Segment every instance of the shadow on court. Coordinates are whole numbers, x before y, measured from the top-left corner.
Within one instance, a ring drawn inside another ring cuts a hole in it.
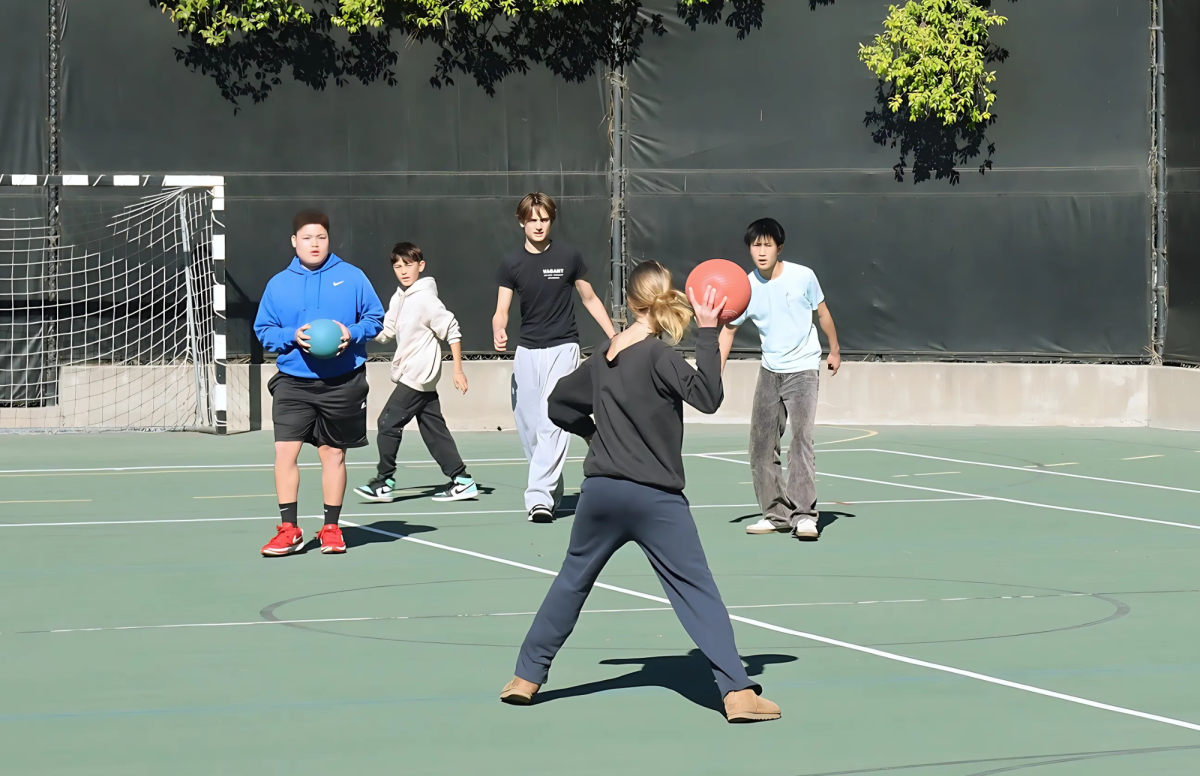
[[[556,516],[573,515],[577,509],[579,498],[579,494],[569,494],[563,496],[556,512]]]
[[[343,526],[343,537],[348,549],[376,543],[385,543],[397,541],[399,537],[375,532],[368,529],[374,529],[400,535],[413,535],[438,530],[431,526],[412,524],[399,520],[383,520],[361,527]]]
[[[855,517],[855,514],[831,510],[820,510],[818,518],[818,533],[823,534],[826,528],[834,523],[841,518],[846,517]],[[756,520],[761,517],[761,513],[756,512],[737,517],[729,521],[732,524],[742,523],[751,520]]]
[[[383,508],[410,501],[428,499],[440,492],[446,487],[443,483],[439,485],[417,486],[402,489],[403,494],[390,501],[371,501],[354,492],[353,497],[357,499],[356,506],[368,507],[374,505]],[[496,488],[477,483],[477,487],[481,496],[492,495]],[[351,492],[347,490],[347,496],[352,496]]]
[[[617,690],[647,687],[660,687],[673,691],[700,707],[724,714],[724,707],[708,661],[697,648],[684,655],[659,656],[643,658],[625,658],[602,660],[600,665],[640,665],[641,669],[619,677],[558,689],[539,692],[535,697],[535,704]],[[768,665],[792,662],[798,659],[789,655],[768,654],[742,656],[750,677],[760,676]]]
[[[855,517],[855,514],[837,511],[825,511],[823,510],[819,512],[817,527],[819,533],[823,533],[826,528],[834,523],[841,518],[846,517]]]

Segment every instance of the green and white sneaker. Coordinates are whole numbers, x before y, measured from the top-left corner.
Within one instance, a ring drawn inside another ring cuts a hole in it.
[[[433,496],[432,500],[436,502],[450,502],[478,498],[478,488],[472,477],[466,475],[457,477],[442,490]]]
[[[395,481],[391,478],[377,478],[367,484],[354,489],[355,493],[365,499],[378,502],[391,502],[399,498],[399,493],[395,488]]]

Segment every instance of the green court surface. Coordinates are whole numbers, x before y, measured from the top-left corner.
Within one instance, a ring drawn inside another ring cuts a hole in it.
[[[611,562],[535,706],[517,709],[497,701],[528,627],[563,557],[572,517],[548,526],[527,523],[521,507],[525,469],[515,434],[458,434],[462,454],[487,492],[476,501],[437,505],[426,497],[442,479],[414,433],[401,449],[406,500],[387,505],[346,502],[348,554],[260,558],[275,523],[270,434],[5,436],[0,451],[0,774],[173,774],[562,774],[794,776],[901,773],[914,776],[1198,774],[1200,766],[1200,435],[1142,429],[818,428],[822,537],[817,543],[743,533],[756,514],[742,426],[692,426],[686,434],[688,497],[747,665],[784,712],[779,722],[737,727],[724,722],[712,676],[662,598],[662,590],[637,547],[627,546]],[[301,513],[320,513],[319,479],[311,449],[302,478]],[[350,451],[352,485],[368,479],[373,449]],[[567,486],[578,487],[582,468],[575,458],[567,466]],[[310,536],[320,520],[301,520]]]

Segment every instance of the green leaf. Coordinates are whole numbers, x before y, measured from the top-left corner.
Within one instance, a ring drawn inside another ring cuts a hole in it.
[[[972,0],[911,0],[903,6],[892,5],[883,24],[884,30],[870,45],[860,45],[859,58],[880,80],[893,86],[895,96],[889,100],[889,109],[897,113],[907,108],[911,122],[936,116],[949,126],[965,121],[976,125],[990,120],[995,94],[989,87],[996,79],[995,73],[987,71],[990,28],[1006,24],[1006,18]]]

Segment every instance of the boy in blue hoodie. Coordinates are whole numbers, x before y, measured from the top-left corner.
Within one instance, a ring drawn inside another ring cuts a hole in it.
[[[276,449],[274,472],[281,519],[276,536],[261,549],[264,556],[288,555],[304,546],[303,535],[297,523],[299,475],[298,456],[305,441],[317,447],[322,466],[324,525],[318,533],[322,553],[345,553],[346,546],[338,524],[346,486],[345,449],[367,445],[366,403],[368,387],[365,371],[366,344],[381,331],[384,310],[365,273],[330,252],[328,216],[318,211],[303,211],[294,218],[292,244],[297,252],[288,267],[268,281],[253,327],[265,349],[277,353],[277,373],[267,385],[273,399],[272,415]],[[321,360],[309,354],[308,324],[318,319],[332,319],[343,331],[339,350],[333,358]]]

